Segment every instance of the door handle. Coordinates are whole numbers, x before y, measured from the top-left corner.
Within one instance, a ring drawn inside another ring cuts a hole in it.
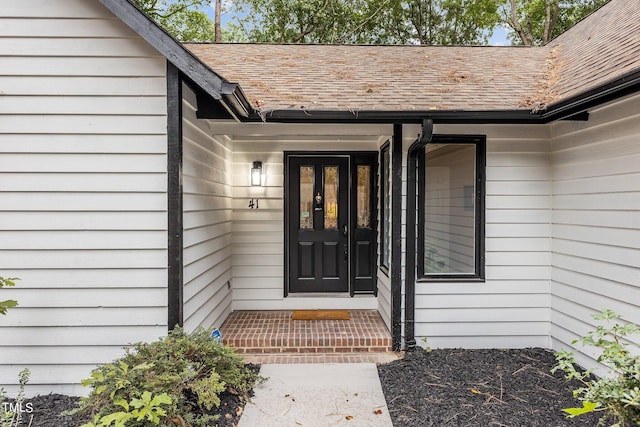
[[[348,234],[348,228],[347,224],[344,224],[343,227],[343,235],[346,237]]]

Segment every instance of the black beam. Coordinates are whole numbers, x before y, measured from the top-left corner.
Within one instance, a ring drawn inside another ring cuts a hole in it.
[[[179,70],[168,61],[167,66],[167,154],[168,234],[168,326],[170,330],[178,326],[183,326],[183,200],[182,175],[182,82]]]
[[[559,120],[566,121],[588,121],[589,117],[589,112],[587,111],[583,111],[578,113],[577,113],[567,117],[565,117]]]
[[[220,101],[214,100],[206,93],[198,89],[194,89],[192,88],[196,94],[197,104],[196,117],[199,119],[232,119],[234,118],[222,104]]]
[[[394,124],[393,129],[393,134],[391,146],[391,188],[392,192],[391,227],[391,293],[392,317],[391,321],[392,325],[392,350],[399,351],[401,347],[402,323],[402,241],[401,237],[402,227],[402,162],[403,152],[402,145],[403,133],[402,124]]]
[[[132,3],[127,0],[99,0],[103,5],[144,39],[169,61],[215,99],[220,99],[222,95],[222,85],[223,79],[197,58],[172,36]]]

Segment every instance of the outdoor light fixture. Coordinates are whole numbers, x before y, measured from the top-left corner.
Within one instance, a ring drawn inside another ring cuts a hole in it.
[[[251,170],[251,185],[254,186],[261,186],[262,184],[261,180],[262,176],[262,162],[260,161],[254,161]]]

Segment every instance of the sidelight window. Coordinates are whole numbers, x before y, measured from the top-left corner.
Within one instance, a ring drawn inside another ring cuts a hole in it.
[[[313,229],[314,227],[313,219],[314,181],[314,166],[300,166],[300,181],[299,192],[300,190],[299,198],[300,202],[299,213],[300,229]]]
[[[391,262],[391,235],[391,171],[390,144],[386,143],[383,147],[381,153],[380,188],[381,197],[380,202],[380,266],[388,272]]]

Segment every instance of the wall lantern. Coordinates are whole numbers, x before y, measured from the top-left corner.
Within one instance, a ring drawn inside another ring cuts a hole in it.
[[[254,186],[261,186],[262,184],[262,162],[260,161],[254,161],[251,170],[251,185]]]

